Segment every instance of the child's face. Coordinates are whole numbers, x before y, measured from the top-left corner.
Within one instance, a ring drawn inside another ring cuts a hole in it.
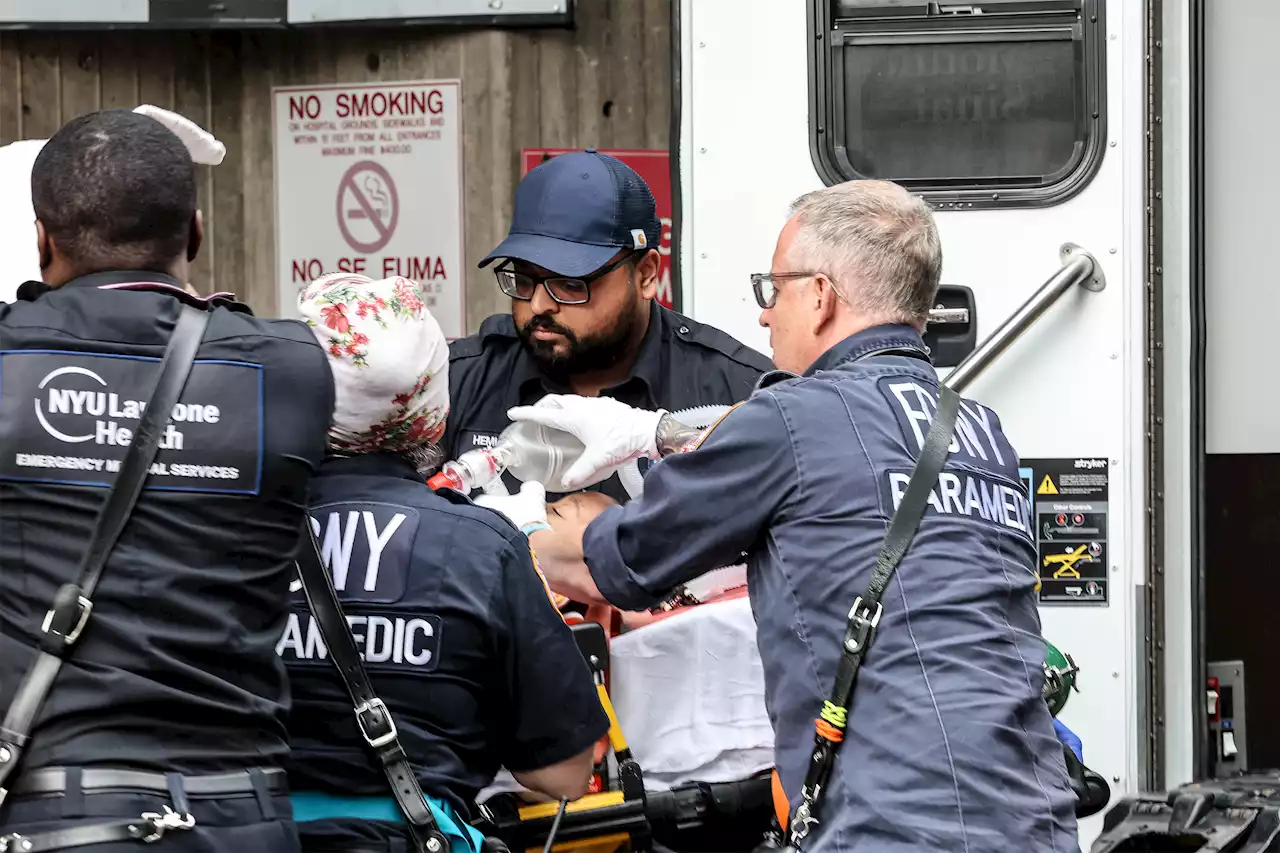
[[[616,501],[606,495],[596,492],[579,492],[567,496],[556,502],[548,504],[548,521],[556,531],[572,528],[583,529],[607,508],[616,505]]]

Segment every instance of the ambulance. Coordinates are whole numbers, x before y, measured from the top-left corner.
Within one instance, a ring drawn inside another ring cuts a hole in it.
[[[1266,202],[1280,191],[1280,87],[1273,61],[1280,16],[1277,0],[734,0],[677,0],[673,14],[673,252],[681,310],[768,353],[748,275],[766,271],[790,202],[809,190],[860,177],[892,179],[924,197],[936,212],[944,249],[943,283],[927,339],[944,380],[996,411],[1019,454],[1037,525],[1042,629],[1079,666],[1078,688],[1060,717],[1083,741],[1085,762],[1109,783],[1113,805],[1126,797],[1258,767],[1270,736],[1259,719],[1246,739],[1243,670],[1262,647],[1266,622],[1239,616],[1275,600],[1265,547],[1278,536],[1264,488],[1280,447],[1280,404],[1270,387],[1269,327],[1279,301],[1273,270],[1278,218]],[[1250,712],[1269,713],[1266,671],[1251,671]],[[1081,821],[1081,849],[1089,850],[1106,812]]]

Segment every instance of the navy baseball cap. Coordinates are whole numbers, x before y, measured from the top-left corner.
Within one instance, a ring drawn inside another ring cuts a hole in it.
[[[499,258],[515,259],[539,266],[563,276],[583,276],[602,268],[622,249],[656,249],[661,235],[653,194],[638,173],[616,158],[589,149],[553,156],[527,173],[517,188],[509,235],[478,264],[482,268]]]

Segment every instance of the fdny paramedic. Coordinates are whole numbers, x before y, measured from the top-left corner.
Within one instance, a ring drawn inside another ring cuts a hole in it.
[[[336,411],[323,464],[310,493],[311,522],[376,692],[387,704],[440,828],[450,837],[453,853],[477,853],[483,839],[469,826],[474,800],[504,765],[523,786],[551,797],[576,799],[585,793],[592,770],[593,746],[609,729],[591,674],[533,561],[527,540],[501,516],[446,488],[435,493],[422,482],[441,460],[438,445],[449,409],[447,340],[425,305],[420,285],[400,277],[377,281],[358,275],[334,274],[315,281],[300,294],[299,311],[329,355],[335,385]],[[293,704],[289,725],[293,750],[289,775],[303,850],[394,849],[409,838],[381,768],[373,761],[354,720],[348,695],[323,647],[300,587],[289,622],[277,646],[291,674]]]
[[[512,301],[511,313],[488,317],[476,335],[452,343],[450,357],[452,410],[443,445],[450,459],[476,447],[491,445],[509,424],[508,408],[535,403],[546,394],[565,393],[610,397],[636,407],[674,411],[711,404],[731,405],[746,398],[761,375],[773,368],[768,359],[719,330],[694,321],[662,306],[657,300],[661,257],[658,251],[661,229],[652,192],[640,176],[618,159],[589,149],[556,156],[528,172],[517,188],[509,234],[479,265],[502,261],[495,269],[498,286]],[[625,502],[629,496],[616,475],[592,488]],[[510,491],[520,484],[507,474]]]
[[[195,363],[163,434],[146,486],[103,570],[79,637],[52,685],[0,806],[0,835],[10,851],[126,849],[153,834],[163,850],[297,850],[285,777],[287,674],[274,649],[288,617],[288,589],[308,485],[321,460],[332,403],[332,379],[324,352],[300,322],[258,319],[234,301],[193,299],[181,287],[204,238],[192,158],[178,137],[158,121],[134,112],[114,109],[74,118],[43,146],[30,172],[40,281],[22,284],[16,302],[0,306],[0,712],[24,706],[30,694],[21,685],[40,645],[58,642],[44,622],[59,586],[73,582],[104,501],[152,391],[157,368],[184,303],[210,313]]]
[[[576,599],[634,609],[652,606],[672,587],[746,555],[782,789],[795,809],[814,747],[814,720],[831,694],[850,607],[867,588],[876,556],[937,407],[939,381],[920,337],[941,276],[941,244],[928,206],[893,183],[863,179],[820,190],[798,199],[777,243],[770,272],[751,277],[779,368],[746,402],[698,440],[659,412],[639,412],[616,401],[557,395],[511,415],[568,430],[583,439],[587,449],[571,481],[629,458],[667,456],[647,473],[644,497],[602,513],[579,538],[541,529],[530,537],[553,588]],[[854,692],[847,725],[818,816],[801,846],[804,851],[872,850],[895,853],[955,850],[1061,853],[1078,850],[1074,799],[1048,708],[1041,696],[1045,650],[1037,608],[1034,539],[1017,457],[992,410],[966,399],[962,404],[947,462],[915,538],[883,597],[883,615]],[[504,510],[522,525],[541,516],[531,491],[509,498]]]

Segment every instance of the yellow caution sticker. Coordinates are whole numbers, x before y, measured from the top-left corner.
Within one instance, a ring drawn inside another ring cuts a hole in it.
[[[1046,495],[1058,495],[1059,491],[1050,476],[1046,474],[1037,490],[1037,494]]]
[[[1067,578],[1080,579],[1081,577],[1076,565],[1079,561],[1092,562],[1093,558],[1085,553],[1089,546],[1085,543],[1074,549],[1069,548],[1064,553],[1047,555],[1042,559],[1045,569],[1052,565],[1059,565],[1052,576],[1055,579]]]

